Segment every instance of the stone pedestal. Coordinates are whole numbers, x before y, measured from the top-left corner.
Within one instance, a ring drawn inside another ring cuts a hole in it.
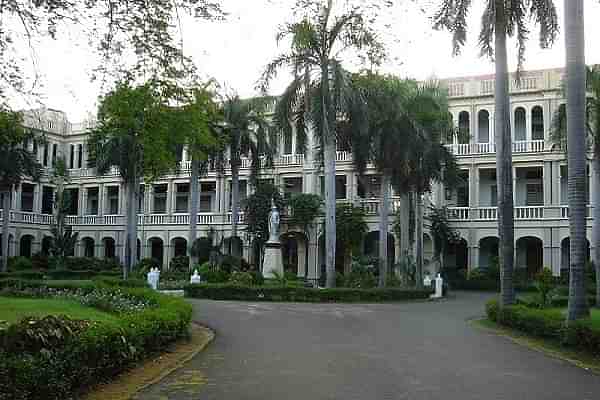
[[[265,249],[263,265],[263,277],[268,279],[269,278],[275,278],[275,272],[282,276],[284,272],[283,269],[283,261],[282,256],[281,243],[277,241],[273,241],[269,240],[265,245]]]

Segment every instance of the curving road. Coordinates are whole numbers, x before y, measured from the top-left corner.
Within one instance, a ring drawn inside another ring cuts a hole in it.
[[[196,321],[212,328],[216,333],[215,341],[181,370],[139,394],[138,399],[158,400],[175,399],[261,399],[307,400],[314,399],[372,400],[387,399],[448,399],[452,400],[537,399],[600,399],[600,377],[571,365],[517,345],[506,339],[472,327],[467,319],[481,316],[487,295],[476,293],[459,293],[452,299],[440,302],[353,305],[220,302],[193,300]]]

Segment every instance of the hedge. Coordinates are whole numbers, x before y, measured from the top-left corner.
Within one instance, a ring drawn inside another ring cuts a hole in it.
[[[418,290],[393,288],[375,289],[353,289],[347,288],[319,289],[300,287],[270,286],[244,286],[228,284],[195,284],[185,286],[184,289],[186,297],[220,300],[265,301],[315,302],[387,302],[418,299],[427,299],[432,292],[429,290]]]
[[[88,327],[71,337],[67,337],[58,345],[50,346],[42,351],[16,351],[4,345],[0,350],[0,399],[32,400],[43,399],[53,400],[76,397],[79,392],[93,384],[104,381],[130,367],[140,360],[156,352],[164,350],[166,345],[187,334],[192,314],[192,307],[182,299],[159,294],[149,289],[131,288],[103,288],[99,290],[118,290],[126,295],[141,298],[154,305],[136,313],[119,314],[119,323],[90,323]],[[24,332],[31,325],[44,323],[38,320],[19,325],[12,325],[10,335],[26,335],[32,331]],[[4,287],[10,283],[17,288],[18,284],[34,288],[36,283],[13,280],[9,282],[3,280]],[[92,290],[99,287],[86,285],[81,290]]]
[[[61,270],[24,270],[8,272],[0,272],[0,279],[7,278],[13,278],[39,280],[45,279],[58,280],[66,280],[70,279],[77,280],[84,280],[93,278],[99,276],[105,276],[118,277],[122,275],[123,272],[111,270],[98,271],[94,270],[70,270],[65,269]]]
[[[555,340],[566,346],[580,349],[596,356],[600,356],[600,329],[592,326],[589,320],[582,320],[570,323],[567,327],[565,323],[565,317],[559,310],[553,309],[546,310],[530,308],[523,305],[517,305],[504,307],[500,308],[497,300],[491,300],[486,305],[486,313],[489,319],[501,325],[518,330],[531,335],[543,338]]]

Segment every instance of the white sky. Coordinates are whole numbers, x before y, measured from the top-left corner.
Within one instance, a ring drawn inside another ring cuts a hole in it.
[[[184,20],[183,35],[185,52],[192,57],[203,76],[214,78],[228,88],[235,91],[244,97],[256,94],[254,87],[266,63],[285,48],[278,48],[275,37],[278,25],[291,19],[291,10],[294,0],[222,0],[223,7],[230,14],[225,22],[207,22],[188,19]],[[420,6],[439,3],[439,0],[417,0],[417,5],[396,6],[384,16],[382,24],[392,25],[388,32],[382,25],[381,32],[396,40],[388,40],[389,61],[382,67],[383,71],[406,77],[423,79],[435,76],[440,78],[494,73],[493,63],[485,58],[480,58],[477,46],[477,37],[480,27],[481,8],[474,6],[471,13],[469,38],[462,54],[452,58],[450,33],[433,31],[427,14],[419,11]],[[100,89],[99,84],[90,82],[90,75],[95,63],[93,53],[85,40],[74,30],[62,34],[58,41],[43,40],[37,51],[37,67],[41,76],[41,102],[48,107],[65,111],[72,122],[80,121],[95,110]],[[533,27],[526,56],[525,69],[534,69],[563,67],[565,56],[562,33],[551,50],[540,50]],[[600,52],[597,41],[600,36],[600,3],[595,0],[586,0],[586,60],[589,64],[600,63]],[[509,45],[509,68],[514,71],[516,65],[516,52],[512,41]],[[286,76],[282,76],[272,86],[273,95],[279,93],[285,86]],[[19,107],[37,107],[38,101],[15,101]],[[563,1],[556,0],[561,27],[563,27]]]

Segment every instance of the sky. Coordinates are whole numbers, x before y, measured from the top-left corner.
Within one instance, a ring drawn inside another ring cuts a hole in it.
[[[291,8],[296,0],[222,0],[222,5],[228,15],[224,22],[208,22],[185,18],[182,25],[184,52],[193,59],[203,78],[213,77],[226,89],[247,98],[256,94],[255,84],[266,64],[279,53],[286,50],[283,44],[278,47],[275,37],[279,25],[292,19]],[[388,60],[381,66],[380,71],[414,79],[442,78],[486,74],[493,74],[494,64],[487,58],[480,58],[476,39],[480,28],[481,1],[475,1],[470,17],[468,40],[460,56],[452,56],[451,36],[448,32],[432,30],[430,17],[438,0],[419,0],[408,2],[394,1],[395,5],[381,17],[378,30],[386,42]],[[39,99],[15,99],[14,104],[20,108],[32,108],[40,105],[65,111],[71,122],[79,122],[96,111],[98,96],[103,89],[98,82],[91,82],[90,77],[96,62],[93,51],[77,29],[62,30],[57,40],[43,39],[36,48],[36,68],[40,76]],[[537,69],[563,67],[565,58],[564,39],[562,32],[553,47],[547,50],[540,50],[533,25],[527,48],[525,69]],[[600,24],[596,23],[600,16],[600,3],[594,0],[586,0],[586,60],[589,64],[600,63],[600,46],[595,39],[600,37]],[[271,86],[272,94],[281,93],[289,76],[283,74]],[[509,41],[509,69],[516,69],[516,50],[514,41]],[[555,1],[560,19],[560,27],[564,26],[562,0]],[[358,65],[349,59],[348,69],[355,69]]]

